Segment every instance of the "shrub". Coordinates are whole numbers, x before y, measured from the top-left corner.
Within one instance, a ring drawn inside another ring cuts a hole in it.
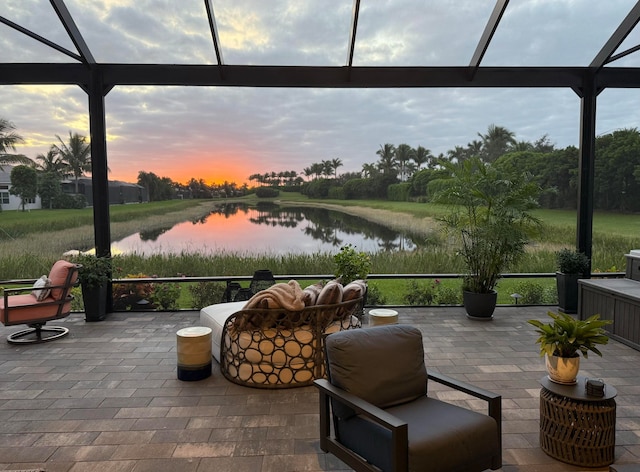
[[[383,294],[378,286],[369,282],[367,285],[367,296],[366,301],[367,305],[371,305],[375,306],[384,305],[387,303],[387,299]]]
[[[258,198],[274,198],[278,196],[279,194],[279,190],[269,187],[258,187],[255,193]]]
[[[565,274],[582,274],[589,270],[590,259],[583,253],[565,248],[556,253],[556,258],[558,271]]]
[[[196,284],[189,286],[189,290],[192,296],[192,305],[194,309],[199,310],[207,306],[221,302],[225,289],[225,284],[214,282],[199,282]]]
[[[422,305],[456,305],[462,302],[460,289],[452,287],[445,286],[437,279],[427,283],[422,283],[412,280],[408,283],[408,292],[403,299],[407,305],[419,306]]]
[[[151,301],[154,289],[152,282],[135,282],[129,283],[123,282],[121,283],[114,283],[112,288],[113,294],[113,308],[117,311],[131,310],[137,307],[137,303],[143,300]],[[146,274],[139,273],[137,274],[128,274],[125,278],[149,278]],[[147,308],[152,309],[152,307]]]
[[[531,304],[536,305],[543,304],[545,300],[545,293],[543,285],[535,282],[527,281],[523,281],[516,284],[515,289],[516,293],[520,294],[521,296],[519,303],[526,304]]]
[[[178,310],[178,300],[180,296],[181,288],[179,283],[166,283],[159,283],[153,284],[153,292],[150,297],[150,302],[154,305],[157,310],[165,311]]]
[[[429,283],[419,283],[414,280],[408,281],[408,293],[404,296],[404,300],[407,305],[430,305],[434,304],[436,298],[437,290],[435,282]]]

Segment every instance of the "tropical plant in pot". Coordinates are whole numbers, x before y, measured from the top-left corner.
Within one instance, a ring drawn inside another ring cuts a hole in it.
[[[578,279],[588,277],[590,269],[590,259],[585,254],[575,250],[564,248],[556,253],[557,270],[556,275],[556,283],[557,287],[559,311],[566,313],[573,314],[577,313],[578,297]]]
[[[111,279],[112,268],[111,263],[111,258],[107,257],[97,257],[91,254],[85,254],[81,253],[72,259],[81,266],[78,273],[78,277],[82,290],[82,296],[84,305],[86,321],[102,321],[106,316],[108,285]]]
[[[476,157],[458,163],[444,162],[443,166],[450,176],[439,183],[441,189],[435,196],[435,202],[450,204],[452,211],[439,219],[447,234],[451,236],[466,267],[466,273],[463,283],[463,303],[469,317],[477,319],[491,319],[497,300],[496,286],[502,273],[517,262],[524,255],[529,239],[539,232],[540,222],[530,211],[538,206],[537,200],[541,188],[533,182],[529,174],[507,176],[502,174],[493,166]]]
[[[575,384],[580,364],[580,354],[586,359],[590,351],[602,357],[601,351],[595,346],[607,344],[609,339],[608,335],[604,327],[613,322],[609,320],[601,320],[598,313],[584,320],[579,320],[566,313],[547,312],[552,322],[544,323],[539,320],[528,320],[528,323],[534,326],[539,336],[535,343],[540,344],[540,355],[545,357],[545,364],[549,375],[549,379],[557,383],[566,384]]]

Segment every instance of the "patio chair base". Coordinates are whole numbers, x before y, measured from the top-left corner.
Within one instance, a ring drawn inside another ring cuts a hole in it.
[[[41,325],[37,325],[24,330],[13,333],[7,337],[7,341],[12,344],[33,344],[51,341],[65,336],[69,333],[69,329],[65,327],[53,326],[46,327]]]

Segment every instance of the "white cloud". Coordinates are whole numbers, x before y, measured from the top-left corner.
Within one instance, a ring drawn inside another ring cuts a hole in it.
[[[519,140],[533,141],[545,134],[558,146],[578,145],[579,99],[570,89],[297,89],[173,87],[115,87],[106,98],[109,164],[113,174],[126,173],[134,179],[139,170],[170,169],[171,164],[187,165],[191,155],[207,156],[207,170],[232,162],[249,166],[256,172],[302,169],[317,161],[342,158],[342,172],[360,170],[363,163],[376,161],[378,148],[383,143],[422,145],[437,154],[474,140],[492,123],[509,128]],[[352,0],[311,0],[303,2],[213,0],[225,60],[227,64],[342,65],[346,63]],[[202,0],[175,2],[156,0],[66,0],[68,6],[96,60],[110,62],[215,63],[215,54]],[[362,2],[354,65],[468,65],[493,6],[494,0],[443,0],[435,3],[412,0]],[[633,4],[633,0],[611,0],[595,4],[589,0],[534,0],[511,3],[482,64],[530,65],[588,64]],[[70,130],[88,135],[87,96],[77,87],[36,87],[0,86],[2,117],[11,120],[29,143],[20,150],[33,158]],[[69,48],[73,48],[47,0],[3,0],[0,14],[28,27]],[[598,133],[640,125],[637,90],[607,90],[599,96]],[[1,61],[71,60],[0,24]]]

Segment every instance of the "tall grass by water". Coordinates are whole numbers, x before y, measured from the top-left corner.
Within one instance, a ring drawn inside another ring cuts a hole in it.
[[[93,246],[94,234],[92,209],[79,210],[38,210],[29,212],[7,211],[0,213],[0,279],[33,279],[47,272],[55,260],[69,249],[85,250]],[[332,200],[312,202],[299,195],[282,194],[276,201],[283,204],[313,204],[330,205],[361,216],[367,214],[367,209],[384,210],[381,218],[385,224],[397,228],[405,227],[411,220],[411,231],[422,235],[428,243],[425,248],[411,252],[380,252],[372,255],[372,274],[455,274],[465,272],[460,259],[444,242],[439,234],[436,218],[447,210],[444,206],[421,203],[374,201],[340,201]],[[250,276],[255,270],[268,268],[278,275],[332,274],[334,270],[333,253],[291,254],[251,254],[227,251],[211,254],[188,253],[146,256],[134,255],[114,255],[114,277],[119,278],[131,273],[163,277],[194,276]],[[144,230],[169,227],[178,222],[198,218],[208,212],[218,201],[186,200],[110,207],[112,240]],[[631,249],[640,248],[640,219],[636,215],[606,214],[597,213],[594,217],[593,250],[593,271],[624,271],[625,255]],[[527,253],[517,266],[510,268],[510,273],[549,273],[555,271],[555,252],[562,247],[575,247],[576,229],[576,211],[552,210],[539,210],[537,214],[545,225],[542,235],[528,247]],[[374,282],[383,285],[390,295],[389,303],[401,303],[407,282],[403,279]],[[507,303],[517,281],[505,279],[499,285],[500,303]],[[256,201],[254,197],[242,201]]]

